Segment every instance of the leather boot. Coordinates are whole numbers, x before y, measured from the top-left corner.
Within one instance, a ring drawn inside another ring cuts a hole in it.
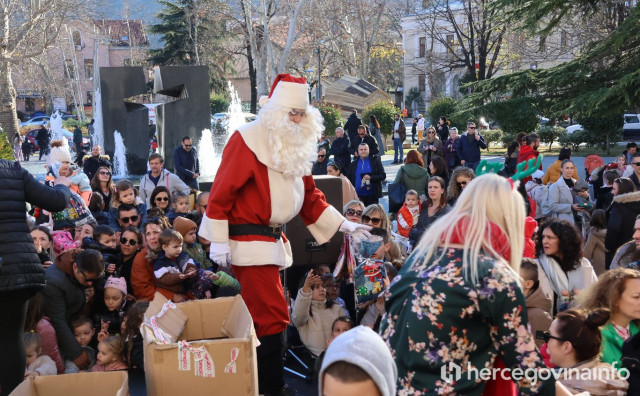
[[[259,339],[261,345],[257,348],[259,392],[265,396],[276,395],[282,395],[285,388],[284,379],[284,363],[283,359],[284,341],[284,332],[261,337]]]

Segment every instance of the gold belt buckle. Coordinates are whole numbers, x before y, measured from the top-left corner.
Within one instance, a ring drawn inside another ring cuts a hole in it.
[[[277,234],[281,232],[281,227],[282,227],[281,225],[271,226],[273,234]]]

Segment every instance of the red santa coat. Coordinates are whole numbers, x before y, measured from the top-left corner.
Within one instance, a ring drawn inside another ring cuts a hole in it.
[[[277,265],[283,268],[292,265],[292,256],[289,242],[284,238],[277,240],[270,237],[253,235],[229,236],[228,228],[229,224],[255,224],[269,226],[277,226],[287,223],[299,213],[313,236],[321,244],[330,240],[345,219],[337,210],[327,203],[323,193],[317,189],[312,176],[296,177],[287,177],[273,164],[271,147],[269,143],[267,131],[259,119],[239,128],[231,137],[224,150],[221,163],[211,189],[206,213],[200,228],[201,235],[213,242],[229,242],[231,251],[231,261],[234,266],[246,266]]]

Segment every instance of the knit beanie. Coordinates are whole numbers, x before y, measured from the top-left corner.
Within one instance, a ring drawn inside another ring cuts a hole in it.
[[[370,328],[365,326],[358,326],[353,329],[343,333],[332,341],[327,350],[319,374],[319,394],[323,395],[323,378],[325,370],[334,363],[342,361],[358,366],[368,374],[377,386],[382,396],[392,396],[396,394],[397,367],[389,349],[381,337]]]
[[[122,278],[118,278],[111,276],[106,280],[105,286],[104,284],[104,289],[110,288],[114,288],[120,290],[125,296],[127,293],[127,287],[125,278],[121,277]]]
[[[174,230],[181,234],[184,238],[187,233],[193,229],[197,229],[196,223],[191,220],[181,216],[177,216],[173,223]]]

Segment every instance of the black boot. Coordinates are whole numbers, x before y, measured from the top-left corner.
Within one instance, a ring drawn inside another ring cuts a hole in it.
[[[261,345],[257,348],[259,393],[266,396],[287,395],[284,380],[284,363],[283,359],[284,341],[284,332],[272,335],[264,336],[259,338]]]

